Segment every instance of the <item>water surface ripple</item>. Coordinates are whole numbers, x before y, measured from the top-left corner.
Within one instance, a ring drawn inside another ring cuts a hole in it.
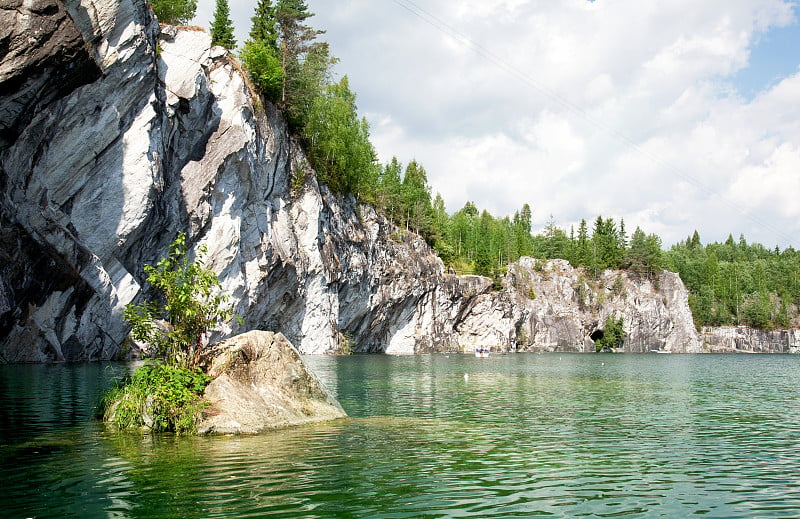
[[[0,366],[0,475],[4,484],[0,507],[1,517],[229,518],[234,517],[364,517],[397,518],[428,517],[796,517],[800,508],[800,406],[796,394],[800,376],[800,357],[785,356],[525,354],[476,359],[468,356],[362,357],[311,357],[307,361],[339,398],[351,419],[248,437],[181,438],[110,433],[89,419],[91,404],[114,373],[107,367],[34,367]]]

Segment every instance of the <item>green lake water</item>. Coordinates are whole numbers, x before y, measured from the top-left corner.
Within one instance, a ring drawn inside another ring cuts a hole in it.
[[[350,419],[248,437],[185,437],[118,434],[107,431],[90,419],[98,394],[125,365],[0,366],[0,518],[86,518],[383,517],[800,517],[800,356],[517,354],[478,359],[467,355],[307,357],[307,361],[342,403]]]

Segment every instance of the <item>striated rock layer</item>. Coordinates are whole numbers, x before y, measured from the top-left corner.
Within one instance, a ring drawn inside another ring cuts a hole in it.
[[[368,206],[358,206],[352,197],[336,197],[319,184],[275,108],[254,98],[236,62],[204,32],[158,26],[143,0],[39,0],[30,3],[11,0],[0,6],[0,317],[0,362],[40,362],[106,359],[122,355],[128,331],[120,316],[125,304],[145,297],[143,266],[161,259],[179,231],[187,232],[193,247],[203,243],[208,247],[207,265],[216,272],[244,322],[216,333],[211,342],[251,328],[281,331],[303,353],[325,353],[347,348],[361,352],[411,353],[470,349],[479,345],[505,350],[584,351],[594,349],[590,338],[610,313],[624,316],[629,335],[625,350],[700,351],[700,340],[692,326],[684,287],[675,274],[663,273],[657,284],[608,271],[597,284],[563,262],[538,263],[526,258],[511,268],[503,290],[495,292],[488,278],[447,276],[439,258],[418,236],[400,232]],[[303,188],[293,192],[291,185],[302,179]]]

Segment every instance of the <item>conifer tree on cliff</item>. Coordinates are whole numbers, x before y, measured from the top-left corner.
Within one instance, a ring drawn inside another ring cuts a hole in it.
[[[187,24],[194,16],[197,8],[197,0],[151,0],[150,4],[160,23],[175,25]]]
[[[216,0],[216,8],[213,22],[211,26],[212,45],[218,45],[230,50],[236,47],[236,40],[234,34],[234,29],[233,24],[230,18],[230,10],[227,0]]]
[[[290,123],[296,128],[302,128],[305,124],[307,114],[311,103],[315,97],[321,94],[326,81],[329,67],[335,60],[330,56],[327,44],[315,41],[317,36],[325,32],[316,30],[305,24],[306,20],[315,14],[309,11],[305,0],[278,0],[275,11],[278,40],[278,48],[283,74],[280,102],[287,114]]]
[[[278,51],[278,37],[276,25],[276,9],[271,0],[259,0],[252,18],[252,24],[248,39],[242,49],[240,57],[254,83],[269,100],[278,101],[281,95],[284,76]]]
[[[252,25],[248,40],[242,50],[241,57],[254,82],[268,98],[281,106],[294,129],[301,130],[305,124],[309,108],[314,98],[321,95],[328,78],[328,71],[333,61],[326,43],[315,41],[317,36],[323,32],[306,25],[304,21],[313,16],[304,0],[278,0],[275,4],[270,0],[259,0],[252,18]]]
[[[278,46],[277,41],[278,37],[276,25],[276,17],[275,8],[272,4],[272,0],[259,0],[255,10],[254,15],[251,19],[252,24],[249,36],[249,40],[255,42],[262,42],[277,52]]]

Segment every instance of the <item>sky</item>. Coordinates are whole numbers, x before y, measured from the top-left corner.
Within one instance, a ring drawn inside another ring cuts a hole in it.
[[[469,201],[497,216],[512,215],[526,203],[532,207],[534,232],[552,221],[567,232],[585,218],[590,225],[598,215],[624,220],[629,236],[636,227],[661,236],[665,249],[698,231],[704,244],[744,235],[749,243],[800,248],[800,6],[798,0],[558,0],[306,0],[314,16],[308,24],[327,32],[322,36],[338,59],[335,76],[347,75],[361,114],[369,120],[372,141],[382,163],[396,156],[403,164],[415,159],[425,167],[433,194],[440,192],[451,215]],[[239,45],[245,41],[256,0],[229,0]],[[214,0],[199,0],[195,24],[208,27],[213,16]]]

